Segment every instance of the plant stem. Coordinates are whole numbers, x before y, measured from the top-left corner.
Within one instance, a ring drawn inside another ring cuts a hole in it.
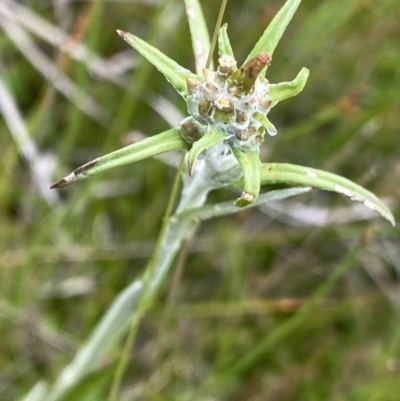
[[[222,23],[222,19],[224,14],[227,2],[227,0],[222,0],[220,9],[217,21],[215,27],[213,35],[209,52],[205,68],[209,68],[209,67],[211,63],[213,53],[215,48],[218,35],[218,32],[220,28]]]
[[[185,155],[184,153],[177,171],[165,214],[163,218],[163,224],[158,237],[156,246],[143,278],[144,288],[140,295],[140,299],[131,324],[129,331],[111,387],[109,398],[110,401],[117,401],[119,396],[122,379],[128,365],[130,352],[133,346],[134,341],[141,318],[145,312],[150,306],[159,290],[164,279],[172,264],[174,258],[180,248],[183,241],[194,232],[199,223],[187,218],[175,218],[170,216],[177,197],[181,175],[185,164]],[[190,205],[186,204],[187,197],[182,197],[179,207],[186,208]],[[205,203],[201,199],[199,204]],[[203,193],[200,199],[204,198]]]

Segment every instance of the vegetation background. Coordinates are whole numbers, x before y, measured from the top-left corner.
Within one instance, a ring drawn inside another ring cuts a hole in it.
[[[49,190],[49,185],[77,166],[147,135],[156,134],[179,122],[185,111],[185,104],[156,70],[115,34],[116,28],[131,32],[155,46],[187,68],[194,67],[189,31],[182,0],[0,1],[0,155],[2,162],[0,185],[0,399],[17,400],[42,378],[52,382],[68,363],[117,294],[140,274],[152,252],[171,187],[179,155],[171,154],[161,160],[147,160],[106,173],[58,192]],[[364,207],[335,194],[316,191],[300,197],[207,222],[188,243],[163,294],[141,325],[125,376],[121,400],[307,400],[398,401],[400,397],[400,260],[399,231]],[[279,104],[269,115],[279,134],[265,140],[263,160],[302,164],[338,173],[366,187],[388,203],[399,220],[400,152],[399,148],[400,82],[400,8],[397,0],[304,0],[276,50],[268,75],[271,82],[291,81],[303,65],[312,71],[305,89],[299,96]],[[284,0],[229,0],[224,20],[238,61],[243,61]],[[296,324],[291,324],[302,307],[366,233],[368,243],[351,268],[328,295]],[[105,360],[100,374],[80,388],[74,400],[104,400],[122,347],[116,347]],[[220,4],[217,0],[200,1],[212,33]],[[235,199],[233,188],[211,194],[211,201]],[[209,377],[222,378],[215,390],[207,387]]]

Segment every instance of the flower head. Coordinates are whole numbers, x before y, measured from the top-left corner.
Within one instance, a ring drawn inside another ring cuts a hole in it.
[[[189,150],[187,157],[188,172],[191,176],[197,157],[203,152],[207,163],[203,163],[203,180],[210,180],[202,188],[210,188],[228,184],[243,185],[244,191],[236,202],[236,206],[245,206],[257,200],[261,182],[288,182],[331,190],[350,196],[354,200],[362,201],[365,205],[378,212],[394,225],[394,218],[388,209],[372,194],[347,180],[328,173],[291,165],[274,163],[262,164],[259,158],[259,147],[264,140],[265,131],[272,136],[278,132],[267,117],[271,108],[281,101],[296,95],[303,89],[309,74],[308,69],[303,68],[293,81],[271,85],[265,77],[265,73],[271,61],[271,56],[287,25],[293,16],[301,0],[288,0],[284,5],[251,51],[244,64],[238,69],[227,34],[227,24],[220,28],[218,38],[219,55],[218,66],[215,72],[204,68],[201,76],[187,70],[158,50],[139,38],[126,32],[118,31],[119,35],[140,53],[160,71],[186,101],[189,114],[178,127],[148,138],[98,158],[76,169],[72,173],[55,183],[51,188],[59,188],[119,165],[127,164],[171,150]],[[197,70],[200,70],[199,63],[202,57],[196,57]],[[237,163],[241,169],[241,175]]]
[[[189,114],[204,126],[212,125],[225,134],[225,143],[230,146],[245,151],[253,150],[263,142],[265,130],[271,135],[275,135],[276,131],[272,124],[266,118],[260,119],[260,113],[267,115],[273,104],[269,94],[269,82],[259,74],[263,68],[270,63],[271,57],[266,53],[262,53],[243,65],[240,69],[236,69],[236,61],[232,56],[226,55],[220,56],[217,71],[213,72],[207,70],[203,70],[203,78],[200,82],[192,78],[187,78],[187,82],[189,95],[186,100]]]
[[[265,72],[272,59],[271,55],[277,43],[277,37],[266,31],[243,65],[238,69],[224,25],[220,30],[218,42],[220,55],[216,72],[205,68],[200,76],[184,68],[142,40],[131,34],[119,31],[120,35],[161,71],[186,102],[189,115],[180,125],[182,136],[191,147],[187,158],[189,176],[195,169],[195,161],[200,154],[221,143],[228,147],[237,160],[243,171],[244,191],[236,204],[242,207],[258,198],[260,186],[260,168],[259,147],[264,140],[265,131],[272,136],[276,134],[277,130],[267,117],[269,110],[280,101],[298,94],[303,88],[310,72],[304,67],[293,81],[272,85],[265,77]],[[222,152],[220,157],[227,157],[228,152]],[[284,25],[288,22],[284,17]],[[288,6],[288,10],[295,11]],[[270,52],[263,50],[267,48]]]

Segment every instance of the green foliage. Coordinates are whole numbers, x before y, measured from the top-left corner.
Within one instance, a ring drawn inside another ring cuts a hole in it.
[[[67,186],[73,183],[87,178],[95,174],[103,172],[124,165],[129,164],[174,150],[188,150],[188,145],[183,139],[180,129],[171,129],[157,135],[147,138],[95,159],[74,170],[71,174],[51,186],[51,188],[59,188]]]
[[[266,29],[263,34],[258,41],[247,57],[246,61],[248,61],[262,52],[265,52],[272,55],[288,25],[292,19],[298,7],[302,0],[287,0],[284,5],[279,11],[271,22]],[[265,71],[269,67],[265,66]]]
[[[241,152],[233,148],[233,152],[239,163],[242,169],[243,173],[244,191],[239,199],[237,199],[236,204],[237,206],[242,207],[254,202],[257,198],[259,194],[260,188],[260,167],[259,150],[257,149],[253,151],[245,152]]]
[[[184,0],[186,9],[186,13],[191,35],[193,52],[195,60],[196,70],[197,74],[201,74],[201,73],[207,62],[207,57],[210,50],[210,40],[207,26],[199,0]],[[213,64],[211,63],[210,67],[212,68]]]
[[[150,63],[141,59],[114,34],[117,27],[135,34],[189,70],[195,70],[183,2],[171,0],[158,2],[98,2],[96,8],[85,2],[67,2],[58,10],[34,1],[24,5],[13,1],[12,13],[6,10],[10,1],[0,3],[1,24],[0,151],[4,167],[0,176],[0,367],[1,399],[21,399],[41,380],[28,399],[42,401],[46,382],[51,386],[85,343],[107,309],[127,285],[139,278],[152,252],[180,156],[172,153],[109,171],[60,192],[49,191],[50,183],[82,164],[146,136],[152,136],[177,126],[186,113],[186,105]],[[397,377],[400,356],[398,310],[399,232],[362,205],[320,190],[273,204],[248,208],[237,215],[232,201],[237,195],[227,188],[210,194],[210,202],[190,217],[224,216],[217,204],[232,215],[206,221],[179,260],[178,266],[141,324],[124,379],[120,399],[189,400],[232,400],[397,400],[400,396]],[[280,132],[261,145],[260,161],[292,163],[330,171],[353,180],[381,197],[398,219],[398,151],[396,147],[400,77],[397,27],[400,16],[397,1],[373,2],[315,0],[302,3],[275,51],[267,76],[272,83],[288,82],[303,64],[313,72],[301,96],[279,104],[268,116]],[[243,60],[284,2],[229,0],[225,19],[236,58]],[[115,342],[98,361],[98,369],[70,392],[79,400],[106,400],[123,346]],[[29,43],[68,80],[56,80],[46,65],[35,67],[35,50],[20,46]],[[202,1],[208,27],[213,27],[219,4],[214,1]],[[260,202],[282,188],[288,178],[261,188]],[[68,30],[70,38],[58,42],[54,26]],[[352,257],[361,237],[365,245],[354,262]],[[18,28],[24,29],[28,37],[18,43]],[[90,45],[90,52],[73,46],[74,42]],[[76,96],[67,81],[79,88]],[[295,194],[305,189],[284,189]]]
[[[186,79],[189,77],[196,78],[196,75],[187,70],[155,48],[136,36],[129,33],[118,30],[118,34],[130,45],[134,48],[161,72],[177,91],[185,99],[187,95],[187,90]]]
[[[302,166],[293,165],[284,163],[266,163],[261,166],[261,175],[260,182],[264,184],[269,183],[288,183],[301,184],[338,193],[346,196],[352,200],[360,202],[386,219],[395,227],[395,222],[394,218],[388,207],[381,202],[376,196],[362,187],[352,182],[347,179],[331,173]]]
[[[224,55],[228,55],[232,57],[234,57],[234,55],[227,32],[227,23],[220,28],[218,36],[218,46],[219,52],[218,52],[220,57]]]
[[[295,96],[303,90],[308,78],[309,74],[309,70],[306,68],[302,68],[302,69],[293,81],[289,82],[285,82],[273,85],[270,86],[270,97],[273,102],[279,102],[288,98]]]
[[[198,140],[194,143],[190,150],[188,154],[188,171],[189,175],[193,175],[192,174],[193,165],[200,153],[212,146],[218,145],[224,141],[225,135],[216,129],[214,127],[210,126],[208,131]]]

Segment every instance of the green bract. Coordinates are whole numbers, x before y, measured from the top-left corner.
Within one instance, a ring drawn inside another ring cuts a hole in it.
[[[274,84],[270,84],[265,77],[266,70],[271,62],[273,53],[287,25],[292,18],[301,0],[288,0],[273,20],[249,54],[244,64],[238,68],[227,33],[227,25],[221,26],[218,36],[219,59],[216,71],[204,68],[204,54],[209,48],[209,39],[197,0],[185,0],[195,52],[197,74],[192,72],[181,66],[148,43],[129,33],[118,31],[119,35],[158,69],[186,101],[189,115],[178,127],[97,159],[82,166],[52,186],[54,188],[65,186],[101,171],[149,157],[171,150],[188,150],[186,173],[190,176],[195,175],[198,164],[197,158],[201,158],[209,164],[208,179],[235,185],[241,185],[243,189],[242,195],[234,204],[239,207],[249,205],[259,197],[260,183],[283,182],[305,185],[335,191],[363,203],[380,214],[394,224],[394,220],[389,210],[372,194],[347,180],[344,186],[338,182],[344,179],[335,175],[318,171],[318,179],[314,179],[310,168],[304,173],[304,167],[291,165],[290,176],[283,174],[279,164],[274,164],[274,179],[266,173],[272,164],[264,165],[259,160],[259,147],[264,142],[265,132],[272,136],[277,134],[277,130],[267,117],[271,108],[281,101],[296,95],[304,89],[309,73],[308,68],[302,68],[293,81]],[[242,179],[229,181],[227,172],[232,170],[232,156],[236,161]]]

